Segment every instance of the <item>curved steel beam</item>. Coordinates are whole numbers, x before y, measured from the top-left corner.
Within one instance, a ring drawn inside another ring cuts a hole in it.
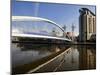
[[[65,33],[62,27],[60,27],[60,25],[48,19],[37,17],[24,16],[12,16],[12,21],[36,21],[34,22],[38,21],[42,21],[50,23],[60,28],[63,32],[64,33]]]

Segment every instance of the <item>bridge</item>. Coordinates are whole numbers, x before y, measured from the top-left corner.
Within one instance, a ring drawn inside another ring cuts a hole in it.
[[[31,17],[31,16],[12,16],[12,37],[14,37],[14,39],[12,39],[14,42],[15,38],[17,38],[17,41],[20,36],[20,38],[31,38],[31,39],[37,38],[37,39],[51,39],[51,40],[61,40],[61,41],[67,41],[67,42],[71,42],[71,39],[65,37],[65,33],[62,27],[60,27],[61,25],[58,24],[50,20],[44,18],[40,18],[40,17]],[[18,29],[15,32],[14,29]],[[38,22],[41,22],[41,23],[38,24]],[[29,22],[33,24],[29,24]],[[42,28],[43,26],[45,26],[44,28]],[[44,21],[46,24],[43,23]],[[37,26],[37,27],[34,27],[34,26]],[[14,24],[13,22],[15,22]],[[41,24],[42,22],[43,24]],[[30,28],[28,29],[28,27]],[[45,28],[46,26],[47,28]],[[32,28],[34,28],[33,30]],[[25,22],[28,22],[28,23]],[[27,25],[24,25],[27,24]],[[26,26],[26,29],[25,26]],[[39,27],[41,27],[39,28]],[[49,27],[51,27],[49,28]],[[36,28],[38,28],[36,29]],[[45,29],[43,30],[43,29]],[[36,22],[36,23],[35,23]],[[48,27],[47,26],[48,26]],[[50,29],[51,28],[51,29]],[[42,30],[41,29],[42,29]],[[27,31],[26,30],[27,30]],[[40,30],[40,31],[39,31]]]

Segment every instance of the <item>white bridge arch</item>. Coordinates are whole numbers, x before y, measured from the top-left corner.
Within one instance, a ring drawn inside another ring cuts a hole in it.
[[[42,21],[50,23],[58,27],[62,30],[63,34],[65,33],[62,27],[60,27],[60,25],[50,20],[43,18],[38,17],[24,16],[12,16],[12,21],[28,21],[37,22],[35,21],[39,22],[37,21]],[[23,37],[34,37],[43,38],[56,39],[64,40],[71,41],[71,40],[64,37],[62,38],[49,36],[43,36],[45,35],[41,36],[43,35],[39,35],[25,34],[20,33],[22,34],[20,34],[12,33],[12,36]],[[64,36],[65,36],[65,35],[64,34]]]
[[[52,24],[57,26],[58,27],[64,32],[63,28],[60,27],[60,25],[50,20],[44,18],[36,17],[24,16],[12,16],[12,21],[24,21],[22,20],[27,21],[42,21],[50,23],[52,23]]]

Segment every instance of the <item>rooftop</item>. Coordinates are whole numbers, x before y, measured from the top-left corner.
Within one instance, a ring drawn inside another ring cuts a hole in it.
[[[78,11],[81,13],[86,12],[84,11],[89,11],[91,14],[95,16],[95,15],[92,11],[87,8],[82,8]]]

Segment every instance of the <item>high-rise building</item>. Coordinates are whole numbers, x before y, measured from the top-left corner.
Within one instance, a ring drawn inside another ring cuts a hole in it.
[[[88,9],[86,8],[82,8],[78,11],[80,12],[79,21],[79,40],[84,42],[90,40],[91,36],[94,34],[96,34],[96,15]]]

